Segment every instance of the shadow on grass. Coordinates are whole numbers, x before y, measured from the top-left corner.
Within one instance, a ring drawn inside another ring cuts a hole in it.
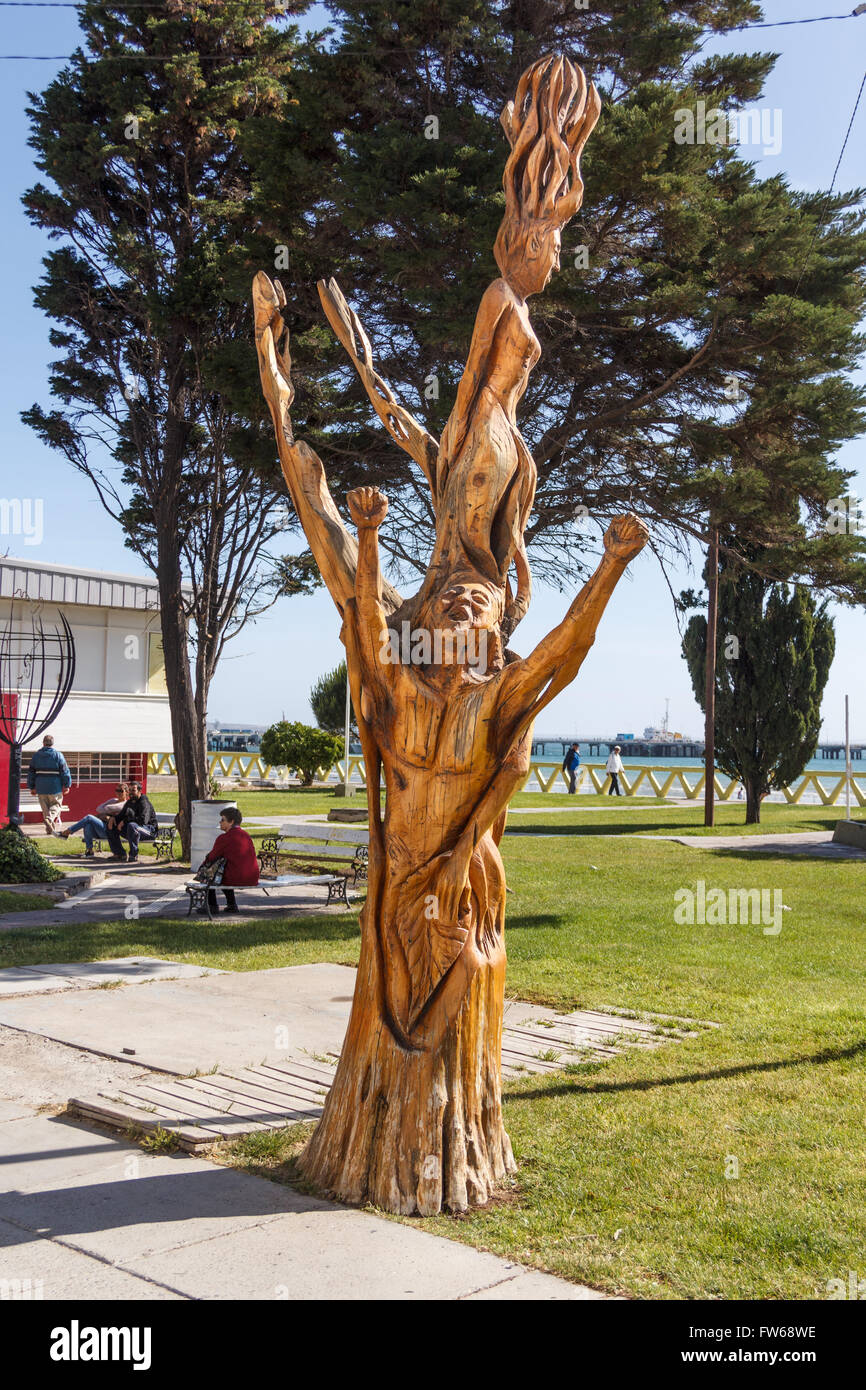
[[[609,835],[633,835],[640,831],[670,834],[680,834],[689,833],[689,827],[684,827],[681,820],[673,823],[662,821],[650,823],[642,816],[639,822],[630,822],[626,824],[587,820],[577,824],[551,824],[549,820],[537,823],[515,825],[513,828],[507,828],[503,838],[508,839],[532,836],[562,836],[567,837]]]
[[[584,1084],[579,1079],[547,1088],[504,1095],[503,1101],[509,1103],[560,1096],[638,1091],[649,1091],[657,1088],[704,1082],[775,1071],[800,1066],[820,1065],[846,1060],[866,1054],[866,1040],[862,1040],[846,1048],[828,1048],[816,1054],[758,1063],[747,1063],[700,1072],[622,1082],[599,1082]]]
[[[519,929],[547,929],[552,928],[559,929],[570,925],[568,916],[551,914],[523,914],[511,907],[507,920],[507,931],[512,932]]]
[[[504,839],[526,836],[604,836],[661,834],[676,837],[687,836],[704,837],[704,825],[685,822],[681,815],[670,822],[663,818],[651,823],[644,814],[638,819],[625,821],[619,818],[614,821],[586,817],[577,824],[552,824],[549,819],[537,822],[512,824],[505,831]],[[829,813],[824,817],[816,816],[805,819],[797,819],[786,823],[782,817],[774,817],[753,827],[746,825],[744,821],[724,821],[706,830],[708,836],[728,834],[737,835],[813,832],[832,832],[839,815]]]

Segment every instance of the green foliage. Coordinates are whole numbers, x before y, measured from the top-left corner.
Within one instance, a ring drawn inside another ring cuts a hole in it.
[[[280,578],[263,557],[287,526],[284,482],[276,463],[270,422],[262,419],[259,381],[250,340],[249,288],[253,270],[274,259],[274,244],[255,240],[250,212],[253,175],[241,149],[246,126],[276,122],[290,97],[287,85],[297,41],[296,29],[276,19],[272,0],[197,0],[197,4],[145,4],[81,5],[82,45],[28,108],[34,162],[44,177],[22,199],[30,219],[50,245],[34,300],[51,321],[50,405],[39,401],[22,415],[42,440],[88,478],[132,549],[157,576],[173,737],[185,824],[191,796],[202,796],[206,783],[204,721],[198,718],[225,643],[277,599]],[[302,11],[306,5],[289,0],[283,17]],[[188,638],[194,650],[194,678],[189,668]]]
[[[63,876],[35,847],[29,837],[15,830],[7,828],[0,828],[0,883],[47,883],[56,880]]]
[[[283,720],[269,727],[261,737],[261,755],[265,762],[274,766],[284,766],[298,773],[304,786],[311,785],[317,773],[326,771],[335,761],[343,756],[344,746],[343,740],[323,730],[302,724]]]
[[[747,823],[759,822],[761,797],[794,782],[814,755],[821,730],[821,703],[835,648],[833,620],[805,587],[776,584],[723,551],[719,573],[715,711],[716,762],[723,771],[744,782]],[[704,709],[707,642],[707,619],[702,613],[691,617],[683,639],[683,653],[688,665],[696,700]],[[757,555],[751,556],[753,565],[760,563]]]
[[[502,169],[507,150],[498,117],[525,66],[549,50],[574,53],[600,89],[603,115],[585,150],[585,206],[565,231],[561,271],[530,306],[543,354],[520,405],[520,425],[538,466],[538,488],[529,540],[533,569],[558,585],[582,568],[608,519],[629,504],[651,522],[657,547],[705,532],[707,511],[780,554],[789,573],[822,574],[850,598],[866,590],[866,566],[851,563],[864,544],[852,535],[808,541],[825,522],[827,500],[845,493],[850,476],[829,462],[838,443],[862,431],[864,391],[849,380],[863,347],[856,328],[866,302],[864,214],[859,193],[798,193],[781,176],[760,180],[744,146],[676,143],[677,112],[699,102],[733,112],[759,100],[775,55],[732,52],[707,58],[701,50],[707,28],[721,32],[760,13],[747,0],[594,0],[590,8],[539,4],[491,5],[488,0],[440,0],[435,6],[343,0],[328,7],[341,29],[331,51],[317,50],[296,74],[297,101],[279,130],[263,131],[256,155],[260,214],[275,234],[297,210],[297,190],[327,170],[328,193],[308,214],[308,230],[285,279],[299,384],[294,425],[321,450],[336,491],[363,481],[385,486],[391,503],[381,541],[405,569],[426,563],[433,521],[408,460],[378,425],[364,392],[321,324],[321,308],[309,289],[319,276],[336,275],[369,333],[378,369],[402,402],[439,436],[452,407],[481,294],[497,272],[491,249],[503,210]],[[576,505],[587,507],[590,525],[574,527]],[[438,119],[436,138],[426,138],[428,115]],[[323,382],[323,362],[336,370]]]
[[[310,703],[318,726],[332,734],[344,734],[347,669],[344,660],[335,669],[319,678],[310,691]],[[357,733],[353,709],[350,714],[350,732]]]

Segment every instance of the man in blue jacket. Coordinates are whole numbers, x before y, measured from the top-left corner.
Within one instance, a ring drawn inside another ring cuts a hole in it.
[[[32,755],[28,772],[28,789],[37,794],[47,835],[56,835],[60,827],[63,794],[71,785],[71,775],[67,764],[61,752],[54,748],[54,737],[47,733],[43,739],[43,746]]]
[[[580,761],[579,747],[577,743],[573,743],[566,753],[563,763],[563,771],[567,773],[569,778],[569,794],[575,794],[576,790],[576,780],[577,772],[580,766]]]

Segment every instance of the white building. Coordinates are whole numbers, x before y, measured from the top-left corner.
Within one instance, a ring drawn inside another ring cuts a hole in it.
[[[62,611],[73,630],[77,663],[72,690],[51,731],[70,768],[74,784],[64,799],[71,813],[78,817],[109,794],[118,780],[145,780],[148,753],[170,751],[172,742],[155,579],[112,574],[3,556],[0,560],[0,628],[12,621],[29,632],[31,616],[37,612],[47,630],[52,630]],[[5,812],[7,775],[0,775],[0,805]],[[25,748],[24,761],[41,743],[41,736]],[[0,745],[0,756],[9,752]]]

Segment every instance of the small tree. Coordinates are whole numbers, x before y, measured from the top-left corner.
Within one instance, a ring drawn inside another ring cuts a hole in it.
[[[261,756],[267,764],[286,767],[299,773],[302,785],[310,787],[318,771],[327,771],[344,753],[344,740],[321,729],[314,728],[298,722],[290,722],[283,720],[269,727],[264,733],[261,740]]]
[[[320,677],[315,683],[310,692],[310,702],[318,727],[332,734],[343,734],[345,727],[345,708],[347,675],[346,664],[344,660],[332,671]],[[350,711],[350,732],[356,735],[357,729],[353,711]]]
[[[800,775],[816,750],[821,724],[820,707],[835,648],[833,620],[804,586],[775,583],[727,555],[722,558],[719,575],[715,699],[716,762],[723,771],[743,782],[746,794],[746,824],[759,823],[762,797],[787,785]],[[682,644],[697,701],[704,709],[707,641],[707,619],[701,613],[690,619]]]

